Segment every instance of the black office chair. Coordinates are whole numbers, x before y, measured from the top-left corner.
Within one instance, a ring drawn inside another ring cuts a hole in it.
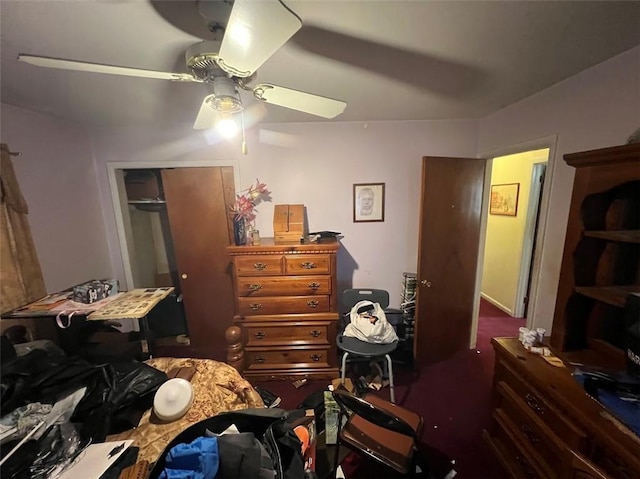
[[[337,441],[334,460],[334,471],[337,469],[341,445],[347,446],[351,450],[377,461],[403,475],[414,475],[417,463],[419,443],[423,424],[423,420],[420,415],[378,397],[372,392],[360,398],[342,389],[333,390],[333,396],[340,409],[338,424]],[[345,415],[349,418],[342,427],[342,419]]]
[[[381,360],[386,360],[386,370],[389,379],[390,395],[391,402],[395,402],[393,370],[392,360],[390,354],[397,348],[398,344],[397,340],[392,343],[384,344],[378,344],[365,342],[353,337],[343,336],[343,327],[337,338],[337,346],[339,350],[343,352],[341,363],[341,382],[344,384],[346,373],[346,368],[347,360],[351,355],[353,359],[360,360],[366,360],[369,362],[373,362]],[[378,303],[383,310],[389,307],[389,295],[387,291],[378,289],[348,289],[343,292],[343,305],[346,311],[344,317],[348,318],[350,310],[360,301],[367,300],[374,303]]]

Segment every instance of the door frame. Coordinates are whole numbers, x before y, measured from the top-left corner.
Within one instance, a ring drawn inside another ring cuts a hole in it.
[[[232,166],[234,173],[234,182],[236,186],[240,184],[240,163],[239,159],[223,160],[187,160],[176,159],[172,160],[121,162],[107,162],[107,172],[109,183],[109,187],[115,215],[116,229],[118,235],[120,254],[122,261],[126,284],[124,290],[132,288],[134,283],[131,265],[131,258],[134,252],[134,247],[132,239],[131,224],[129,215],[123,170],[136,169],[158,169]]]
[[[536,225],[538,221],[541,198],[541,194],[544,186],[541,180],[545,178],[548,161],[548,157],[546,162],[533,163],[530,191],[525,228],[519,276],[513,315],[518,318],[524,316],[525,306],[525,301],[529,288],[529,279],[532,274],[532,270],[533,258],[535,254],[535,244]]]
[[[531,279],[529,294],[530,301],[527,309],[526,326],[531,328],[539,297],[539,283],[542,251],[544,250],[552,184],[557,158],[557,134],[544,137],[486,151],[479,154],[478,158],[487,160],[487,166],[485,172],[485,180],[483,190],[483,205],[481,217],[481,232],[478,256],[478,263],[476,281],[476,289],[474,301],[474,316],[472,320],[472,329],[470,339],[470,348],[476,348],[482,276],[482,272],[484,261],[484,252],[486,244],[486,237],[490,196],[491,175],[493,158],[521,153],[529,151],[549,148],[547,165],[539,208],[539,222],[536,237],[536,249],[533,253]]]

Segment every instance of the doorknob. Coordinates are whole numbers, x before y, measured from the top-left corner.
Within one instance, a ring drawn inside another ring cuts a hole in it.
[[[187,279],[188,277],[188,275],[184,273],[182,275],[181,273],[181,278],[183,279]]]
[[[425,286],[429,288],[433,285],[432,284],[431,281],[423,280],[421,280],[421,285]]]

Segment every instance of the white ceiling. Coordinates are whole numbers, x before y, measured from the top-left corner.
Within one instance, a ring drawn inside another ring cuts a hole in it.
[[[613,56],[640,44],[640,1],[439,1],[289,0],[285,2],[303,20],[303,28],[258,70],[258,80],[347,101],[347,109],[335,120],[356,121],[479,118],[526,97]],[[126,0],[26,1],[0,0],[1,33],[1,102],[96,126],[185,126],[193,123],[204,95],[206,85],[39,68],[16,61],[18,52],[162,71],[185,72],[184,53],[189,46],[202,40],[209,34],[197,12],[195,0],[174,1]],[[250,114],[263,123],[318,121],[331,121],[271,105],[259,105],[247,91],[241,94]]]

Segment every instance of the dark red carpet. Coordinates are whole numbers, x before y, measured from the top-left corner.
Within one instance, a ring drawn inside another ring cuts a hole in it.
[[[394,366],[396,402],[401,405],[422,415],[424,419],[423,442],[441,451],[454,460],[458,479],[501,479],[507,477],[482,438],[482,430],[487,427],[490,417],[490,399],[494,360],[494,354],[490,343],[491,337],[518,336],[518,328],[525,325],[525,320],[513,318],[482,299],[476,349],[463,352],[448,360],[414,371],[398,366]],[[281,407],[285,409],[295,408],[311,393],[326,386],[326,381],[311,381],[297,390],[289,381],[256,382],[256,384],[282,397]],[[379,393],[386,398],[390,396],[387,388]],[[368,472],[367,477],[377,477]]]

